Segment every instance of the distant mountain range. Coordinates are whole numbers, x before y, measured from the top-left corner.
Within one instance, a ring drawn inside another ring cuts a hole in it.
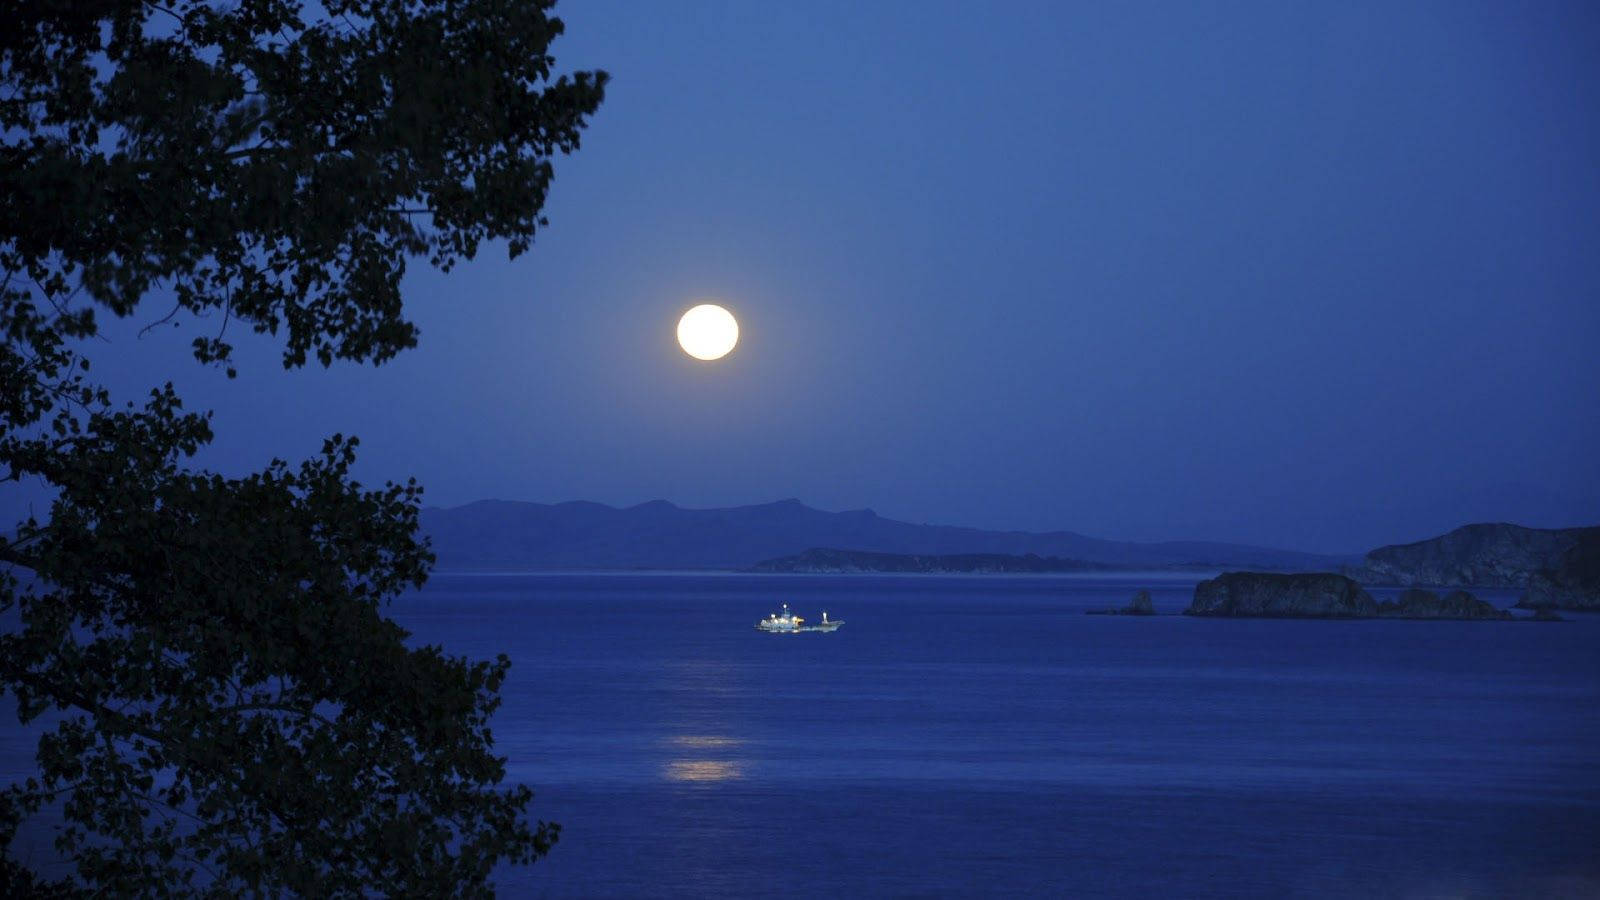
[[[637,569],[696,570],[701,569],[746,570],[762,562],[821,548],[840,548],[867,553],[930,556],[983,555],[1058,557],[1060,564],[1123,568],[1190,566],[1198,568],[1234,568],[1335,571],[1357,559],[1217,542],[1188,541],[1145,543],[1102,540],[1070,532],[1029,533],[907,523],[883,518],[869,510],[826,513],[791,499],[767,504],[719,509],[687,509],[658,500],[623,509],[590,502],[547,504],[506,501],[482,501],[454,508],[429,508],[422,512],[422,530],[431,537],[441,569],[472,570]]]
[[[823,548],[816,548],[798,554],[762,561],[751,567],[755,572],[833,574],[866,573],[970,574],[1060,573],[1103,570],[1110,567],[1104,564],[1036,555],[982,554],[957,554],[933,555],[897,554]]]

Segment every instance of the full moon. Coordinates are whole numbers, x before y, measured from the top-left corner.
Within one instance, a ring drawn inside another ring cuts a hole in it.
[[[696,359],[708,361],[722,358],[732,350],[738,341],[739,329],[736,320],[728,310],[715,304],[700,304],[687,311],[679,321],[677,329],[678,342],[685,352]]]

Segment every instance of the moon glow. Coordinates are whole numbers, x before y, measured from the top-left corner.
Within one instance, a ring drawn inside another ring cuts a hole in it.
[[[728,354],[737,343],[739,335],[738,324],[730,312],[723,307],[713,304],[700,304],[690,309],[680,318],[677,329],[678,343],[687,354],[699,360],[708,361],[719,359]]]

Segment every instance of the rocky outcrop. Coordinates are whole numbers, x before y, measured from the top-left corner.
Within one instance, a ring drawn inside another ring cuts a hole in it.
[[[1127,606],[1119,609],[1099,610],[1088,611],[1092,615],[1113,615],[1146,616],[1156,615],[1149,590],[1141,590],[1136,593]]]
[[[1555,565],[1534,574],[1517,605],[1521,608],[1540,610],[1564,609],[1586,611],[1600,611],[1600,529],[1584,529],[1577,542],[1562,555]]]
[[[1442,596],[1423,589],[1408,589],[1396,599],[1376,602],[1360,584],[1343,575],[1327,573],[1284,574],[1251,572],[1231,572],[1198,584],[1186,615],[1225,617],[1290,618],[1337,618],[1354,619],[1379,618],[1449,620],[1511,620],[1516,617],[1460,589]],[[1552,616],[1537,616],[1539,620],[1560,620]]]
[[[762,561],[752,567],[750,571],[817,574],[882,573],[932,574],[948,573],[969,574],[1042,573],[1089,571],[1106,567],[1084,561],[1034,555],[976,554],[921,555],[882,553],[824,548],[814,548],[799,554]]]
[[[1382,547],[1368,553],[1360,566],[1347,569],[1345,573],[1368,584],[1494,587],[1533,587],[1546,573],[1564,569],[1567,554],[1581,544],[1592,546],[1600,542],[1600,527],[1564,529],[1537,529],[1502,523],[1468,525],[1432,539],[1409,544]],[[1560,598],[1565,582],[1549,583],[1552,600]]]
[[[1287,574],[1251,572],[1230,572],[1198,584],[1186,615],[1225,617],[1315,618],[1369,618],[1379,616],[1378,605],[1359,583],[1345,576],[1331,573],[1309,573]]]
[[[1413,588],[1403,592],[1397,600],[1379,602],[1378,615],[1383,618],[1424,619],[1499,620],[1513,618],[1510,613],[1503,611],[1465,591],[1459,590],[1451,592],[1443,597],[1431,591]]]

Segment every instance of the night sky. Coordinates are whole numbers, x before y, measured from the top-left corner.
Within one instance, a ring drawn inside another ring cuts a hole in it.
[[[186,344],[218,323],[189,321],[137,339],[127,326],[88,351],[99,374],[130,395],[170,377],[196,408],[215,408],[218,440],[201,461],[232,475],[310,454],[335,430],[362,437],[365,480],[418,476],[435,506],[487,498],[724,506],[795,497],[824,509],[872,508],[885,517],[982,527],[1068,529],[1107,538],[1232,540],[1335,553],[1427,537],[1472,520],[1552,526],[1600,523],[1600,7],[1592,3],[1065,4],[568,2],[559,7],[569,32],[554,48],[561,69],[605,67],[614,80],[578,155],[558,161],[548,230],[515,262],[497,245],[447,276],[414,265],[407,294],[422,346],[383,366],[282,372],[273,340],[242,340],[237,381],[188,360]],[[677,315],[699,299],[718,299],[739,318],[743,336],[733,355],[714,364],[692,361],[673,342]],[[153,297],[135,325],[167,312]]]

